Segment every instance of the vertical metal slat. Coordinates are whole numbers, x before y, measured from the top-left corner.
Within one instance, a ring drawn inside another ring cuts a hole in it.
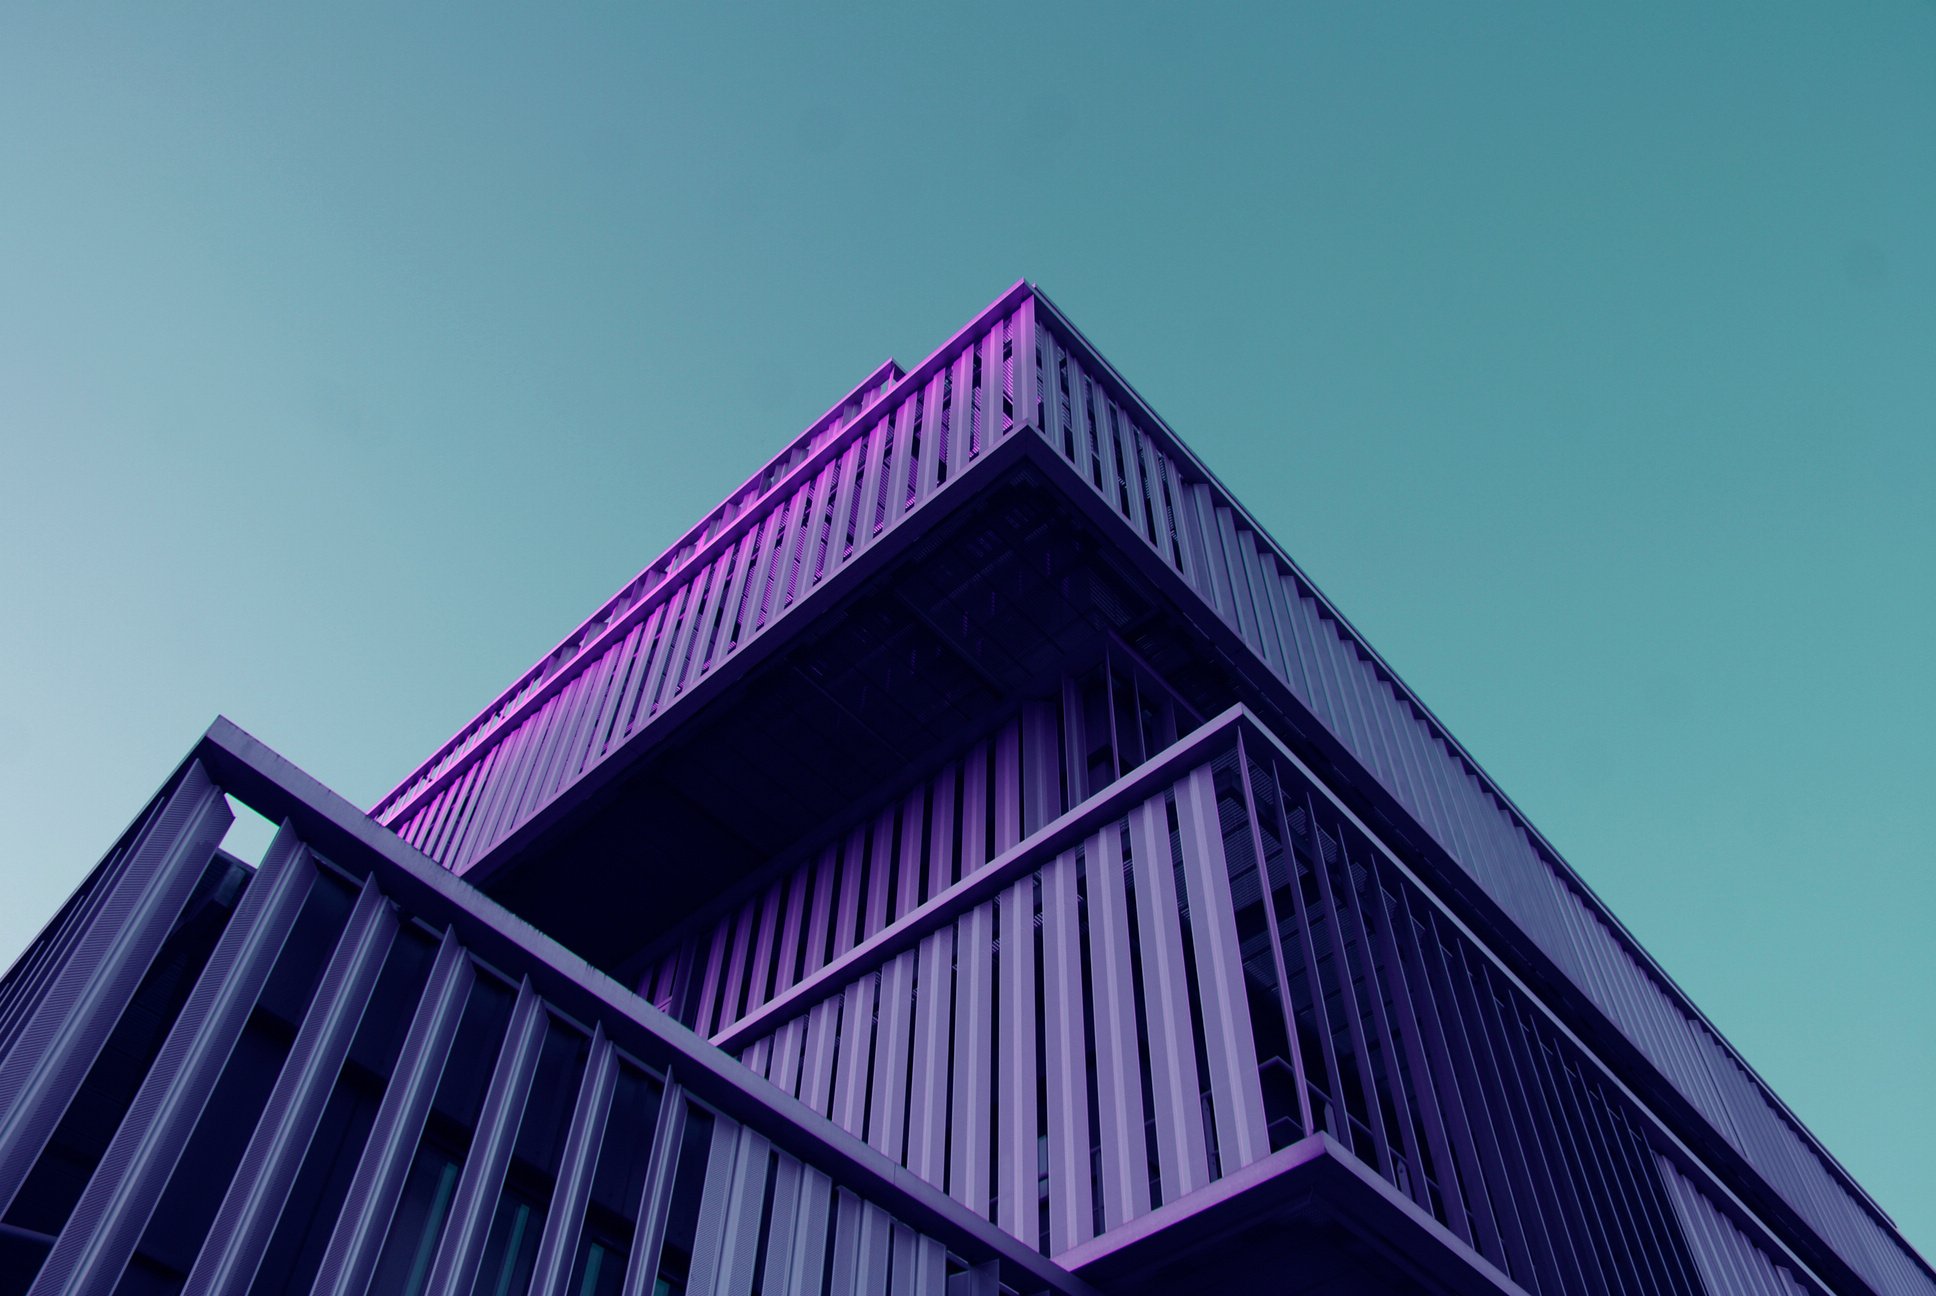
[[[33,1296],[107,1290],[124,1270],[288,935],[317,876],[312,858],[292,827],[285,823],[217,946],[32,1287]]]
[[[727,1231],[727,1217],[733,1206],[735,1197],[736,1167],[742,1144],[758,1138],[722,1113],[715,1117],[698,1210],[687,1287],[694,1296],[716,1296],[722,1263],[721,1247]]]
[[[1269,1152],[1262,1102],[1261,1083],[1233,906],[1211,770],[1200,766],[1187,776],[1176,797],[1185,877],[1191,898],[1190,911],[1212,1091],[1220,1170],[1226,1176]]]
[[[952,1149],[947,1189],[950,1195],[979,1215],[988,1215],[988,1117],[991,1101],[991,1020],[993,985],[989,946],[991,940],[989,904],[977,905],[958,921],[958,936],[954,1033],[953,1113],[950,1125]]]
[[[1086,875],[1090,914],[1091,969],[1096,1035],[1096,1064],[1104,1229],[1112,1229],[1149,1211],[1150,1201],[1139,1061],[1142,1049],[1136,1027],[1130,932],[1118,827],[1113,822],[1087,840]]]
[[[1001,1014],[998,1140],[999,1226],[1032,1247],[1036,1245],[1039,1229],[1037,1106],[1035,910],[1033,875],[1024,875],[1001,895],[1000,988]]]
[[[1086,1060],[1089,1052],[1084,1035],[1075,852],[1065,851],[1045,865],[1042,872],[1043,966],[1041,970],[1046,1014],[1043,1067],[1046,1076],[1050,1252],[1057,1255],[1088,1239],[1093,1229]]]
[[[587,1062],[574,1102],[570,1127],[560,1161],[554,1192],[535,1260],[529,1290],[532,1296],[563,1296],[570,1275],[579,1229],[590,1194],[619,1068],[615,1052],[601,1025],[595,1027]],[[633,1155],[633,1149],[624,1149],[624,1155]]]
[[[943,1161],[948,1117],[948,1052],[952,1029],[953,990],[951,961],[952,928],[945,927],[926,936],[917,950],[920,962],[914,1012],[914,1047],[905,1164],[914,1175],[944,1190]]]
[[[397,922],[388,902],[371,879],[366,882],[322,980],[321,990],[306,1012],[287,1061],[265,1106],[265,1114],[240,1162],[183,1290],[191,1296],[248,1289],[347,1054],[371,993],[397,935]]]
[[[912,997],[917,953],[908,949],[887,963],[881,971],[878,1035],[873,1073],[873,1092],[868,1133],[868,1142],[895,1163],[902,1162],[906,1131],[904,1126],[910,1050]]]
[[[527,977],[521,984],[504,1041],[493,1066],[489,1086],[425,1290],[433,1296],[465,1296],[484,1247],[493,1211],[499,1198],[531,1085],[546,1027],[545,1007]]]
[[[313,1289],[320,1296],[361,1296],[368,1283],[476,974],[469,958],[453,933],[445,932],[345,1198],[345,1205],[334,1226]]]
[[[59,967],[49,971],[35,1002],[20,1009],[19,1023],[0,1062],[0,1209],[9,1206],[158,951],[232,820],[222,794],[198,762],[187,765],[178,784],[137,833],[113,879],[107,882]]]
[[[1192,1032],[1178,909],[1163,801],[1157,797],[1132,811],[1133,865],[1149,1035],[1148,1042],[1163,1200],[1168,1203],[1208,1182],[1208,1162],[1197,1084],[1196,1054]]]

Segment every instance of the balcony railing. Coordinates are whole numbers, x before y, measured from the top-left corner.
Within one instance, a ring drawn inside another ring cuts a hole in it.
[[[0,1286],[37,1293],[115,1290],[125,1275],[186,1292],[521,1290],[582,1293],[705,1292],[1086,1292],[1085,1286],[822,1121],[429,862],[226,722],[219,722],[0,985]],[[228,797],[283,825],[257,869],[217,849],[232,817]]]
[[[1485,1262],[1531,1292],[1702,1292],[1769,1283],[1767,1290],[1824,1290],[1807,1265],[1762,1221],[1742,1212],[1716,1178],[1386,846],[1241,707],[1193,732],[718,1031],[713,1040],[788,1093],[1027,1243],[1064,1260],[1093,1254],[1138,1220],[1322,1132]],[[786,931],[762,927],[746,953],[787,941]]]

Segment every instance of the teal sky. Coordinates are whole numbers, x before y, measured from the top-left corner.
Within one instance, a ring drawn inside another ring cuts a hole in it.
[[[1927,1255],[1936,1251],[1931,1094],[1936,1093],[1936,876],[1929,836],[1936,764],[1936,3],[1756,1],[1731,5],[1288,4],[1178,13],[1111,6],[410,6],[6,5],[0,12],[0,676],[0,962],[9,962],[218,711],[361,804],[372,800],[886,354],[913,363],[1018,276],[1038,280],[1273,532]]]

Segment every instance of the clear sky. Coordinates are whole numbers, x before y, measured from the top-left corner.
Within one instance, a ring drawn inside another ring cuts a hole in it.
[[[1936,1252],[1936,877],[1931,844],[1936,686],[1936,4],[1912,0],[1574,5],[947,6],[91,6],[0,6],[0,786],[0,961],[9,961],[218,711],[361,804],[371,801],[886,354],[911,364],[1018,276],[1038,280],[1266,524],[1925,1253]]]

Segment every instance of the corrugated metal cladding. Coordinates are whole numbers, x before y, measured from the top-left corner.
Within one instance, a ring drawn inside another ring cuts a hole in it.
[[[1876,1291],[1936,1291],[1936,1282],[1814,1142],[1589,893],[1450,736],[1187,449],[1037,290],[1018,283],[913,372],[877,371],[388,796],[372,814],[451,870],[466,870],[689,692],[694,684],[778,621],[939,492],[960,482],[1018,427],[1035,430],[1069,490],[1091,492],[1121,524],[1116,539],[1144,549],[1185,583],[1282,687],[1320,722],[1803,1220]],[[725,958],[779,909],[822,900],[822,879],[853,872],[844,861],[885,827],[871,822],[824,846],[818,864],[718,928],[705,952],[674,954],[646,980],[646,992],[716,1027],[755,1001],[749,985],[760,978],[780,990],[941,884],[903,871],[897,891],[859,903],[857,891],[826,896],[828,928],[766,953],[764,965]],[[1043,732],[1039,715],[960,763],[956,807],[992,797],[994,827],[967,851],[1002,849],[1015,841],[1029,798],[1004,763]]]
[[[1689,1240],[1695,1263],[1712,1292],[1738,1292],[1746,1296],[1801,1296],[1803,1290],[1786,1271],[1768,1262],[1727,1216],[1718,1211],[1665,1157],[1659,1169]]]
[[[940,1197],[891,1183],[866,1148],[776,1107],[740,1068],[430,865],[224,725],[217,727],[0,985],[0,1290],[35,1292],[640,1293],[1083,1291],[1080,1285]],[[231,818],[222,780],[238,773],[250,799],[284,822],[258,870],[217,849]]]
[[[758,973],[834,902],[781,905],[776,922],[727,923],[739,936],[713,946],[708,983],[756,985],[714,1038],[759,1074],[1015,1236],[1053,1256],[1068,1253],[1321,1130],[1530,1293],[1728,1293],[1761,1272],[1819,1291],[1761,1226],[1735,1233],[1738,1254],[1710,1254],[1667,1188],[1704,1203],[1713,1181],[1466,929],[1247,715],[1239,710],[1206,725],[1051,824],[938,889],[796,980],[763,982]],[[951,837],[907,858],[917,876],[954,853]],[[898,879],[872,870],[860,891],[894,890]],[[831,893],[818,859],[796,873]]]

